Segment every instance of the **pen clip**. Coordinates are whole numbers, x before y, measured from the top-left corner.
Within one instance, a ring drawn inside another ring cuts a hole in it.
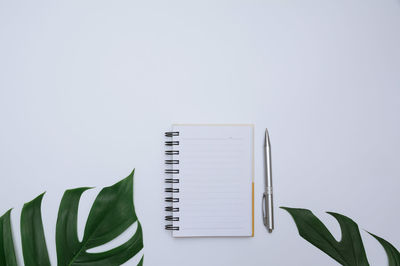
[[[263,222],[266,227],[267,225],[267,219],[265,211],[266,201],[266,197],[265,193],[263,193],[262,202],[262,206]]]

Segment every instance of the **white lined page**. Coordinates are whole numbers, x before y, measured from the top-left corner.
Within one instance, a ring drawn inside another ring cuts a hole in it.
[[[253,163],[253,126],[249,125],[223,125],[219,126],[209,125],[175,125],[172,130],[180,133],[178,137],[174,137],[173,141],[179,141],[179,155],[174,156],[173,160],[179,160],[179,164],[174,167],[179,170],[179,184],[174,184],[174,188],[179,188],[179,202],[173,204],[177,207],[181,210],[177,214],[180,220],[173,222],[174,226],[179,226],[180,231],[174,231],[172,236],[179,237],[212,236],[252,236],[252,199]]]

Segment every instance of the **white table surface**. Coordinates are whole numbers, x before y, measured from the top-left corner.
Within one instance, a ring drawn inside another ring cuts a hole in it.
[[[22,205],[44,191],[43,218],[51,260],[55,263],[54,229],[59,201],[65,189],[82,186],[107,186],[128,175],[136,167],[135,188],[136,210],[144,228],[145,265],[273,265],[337,265],[334,261],[299,237],[294,223],[286,212],[276,208],[276,231],[268,235],[262,224],[260,206],[263,187],[262,164],[262,145],[264,128],[269,127],[272,142],[275,205],[310,208],[323,220],[336,237],[340,237],[338,224],[323,211],[335,211],[349,216],[359,223],[361,228],[382,236],[400,249],[399,205],[400,165],[400,118],[400,4],[399,0],[274,1],[21,1],[0,0],[0,213],[15,206],[12,216],[15,240],[21,259],[18,222]],[[163,211],[164,132],[174,123],[254,123],[256,127],[255,152],[256,212],[255,238],[230,238],[174,239],[164,230]],[[386,256],[378,243],[362,230],[362,235],[371,265],[385,265]],[[83,198],[80,213],[80,233],[95,193],[91,192]],[[133,259],[125,265],[136,265]]]

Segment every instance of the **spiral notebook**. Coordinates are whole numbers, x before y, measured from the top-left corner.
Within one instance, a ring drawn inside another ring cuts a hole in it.
[[[178,124],[172,126],[172,131],[166,133],[166,167],[166,195],[165,200],[168,204],[165,209],[167,213],[165,218],[167,222],[165,230],[172,230],[172,237],[202,237],[225,236],[254,236],[254,125],[184,125]]]

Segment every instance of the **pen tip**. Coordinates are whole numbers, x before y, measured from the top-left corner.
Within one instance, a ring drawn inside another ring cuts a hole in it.
[[[266,127],[265,134],[265,145],[269,145],[270,140],[269,139],[269,133],[267,128]]]

